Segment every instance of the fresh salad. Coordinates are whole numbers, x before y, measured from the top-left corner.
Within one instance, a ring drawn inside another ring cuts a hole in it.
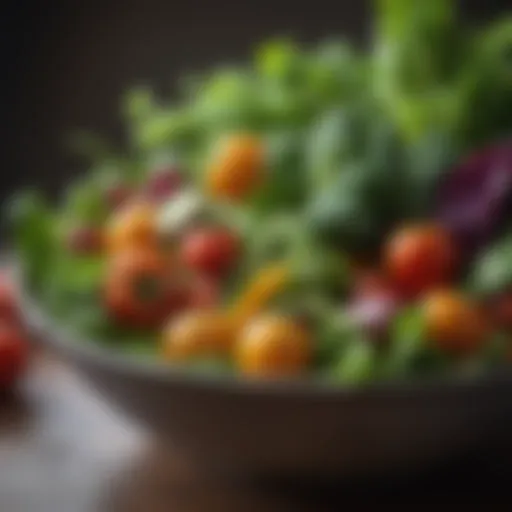
[[[129,142],[125,151],[115,151],[93,137],[81,138],[93,156],[90,171],[68,187],[56,208],[37,192],[26,191],[12,205],[13,235],[27,290],[54,322],[74,331],[84,343],[95,343],[131,357],[159,360],[196,371],[274,379],[302,376],[346,384],[447,373],[467,375],[512,363],[512,17],[506,15],[482,28],[461,26],[453,0],[376,0],[373,41],[364,51],[337,38],[306,49],[289,40],[272,40],[258,47],[252,63],[188,77],[176,102],[159,99],[144,87],[131,91],[123,102]]]

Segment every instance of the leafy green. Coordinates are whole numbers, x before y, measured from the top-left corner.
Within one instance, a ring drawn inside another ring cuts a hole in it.
[[[32,191],[28,191],[15,197],[10,205],[8,214],[11,221],[11,225],[17,252],[17,258],[22,268],[27,285],[37,289],[42,286],[44,279],[58,251],[55,218],[47,203],[39,193]]]
[[[333,367],[330,373],[330,378],[338,383],[349,384],[360,384],[370,380],[374,379],[378,370],[378,360],[376,348],[363,339],[351,341]]]
[[[309,210],[309,219],[312,231],[318,233],[321,239],[350,251],[364,251],[376,247],[387,230],[401,215],[405,217],[404,204],[404,196],[400,192],[400,184],[405,185],[400,161],[394,159],[376,144],[373,155],[371,152],[358,162],[346,167],[336,178],[335,182],[328,185],[314,198]]]
[[[498,138],[512,134],[512,17],[508,16],[492,24],[476,35],[471,42],[472,51],[471,58],[463,72],[461,80],[460,95],[465,102],[461,111],[460,127],[462,134],[462,138],[467,147],[484,144]]]
[[[477,257],[469,277],[469,286],[472,291],[478,294],[486,295],[501,291],[512,284],[512,236],[508,235],[484,250],[482,254]]]
[[[447,114],[451,112],[456,96],[450,92],[450,85],[457,70],[460,59],[459,33],[455,25],[455,2],[444,0],[430,0],[426,2],[403,0],[377,0],[376,22],[374,48],[374,68],[373,83],[376,96],[381,100],[388,114],[395,119],[409,140],[421,135],[438,127],[438,120],[450,123],[454,122]]]
[[[304,161],[303,136],[295,131],[280,131],[271,133],[267,137],[267,176],[266,183],[257,198],[257,208],[267,215],[273,213],[277,210],[288,210],[299,207],[303,204],[307,197],[308,193]]]
[[[404,377],[435,370],[443,366],[444,362],[442,355],[433,350],[428,342],[423,314],[420,307],[411,306],[402,311],[395,320],[390,335],[391,342],[383,368],[383,375],[389,378]]]

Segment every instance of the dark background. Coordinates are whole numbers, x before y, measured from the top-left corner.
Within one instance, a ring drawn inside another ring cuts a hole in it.
[[[52,190],[82,166],[65,148],[66,135],[78,129],[92,130],[120,139],[121,130],[118,110],[120,94],[130,85],[149,81],[165,90],[181,71],[198,69],[224,61],[247,57],[254,42],[272,35],[290,34],[300,40],[311,41],[328,35],[346,33],[363,41],[369,30],[370,0],[340,0],[304,2],[280,0],[243,1],[239,0],[180,0],[20,0],[7,2],[1,9],[0,20],[1,95],[2,129],[2,166],[0,172],[0,198],[4,199],[18,187],[31,184]],[[491,17],[511,4],[509,0],[460,0],[464,16],[473,23]]]

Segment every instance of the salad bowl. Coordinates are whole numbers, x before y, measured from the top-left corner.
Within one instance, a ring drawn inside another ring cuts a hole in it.
[[[21,301],[27,327],[41,343],[56,352],[78,369],[80,373],[112,407],[172,446],[177,453],[208,468],[246,477],[356,477],[379,476],[390,472],[419,471],[476,449],[484,449],[489,442],[502,434],[512,420],[512,376],[498,373],[478,379],[437,379],[429,381],[380,383],[357,389],[341,389],[337,386],[298,381],[256,382],[189,374],[178,367],[172,371],[165,365],[131,360],[98,348],[55,326],[23,292]]]
[[[15,200],[11,214],[23,313],[35,336],[67,357],[110,403],[193,460],[241,475],[362,475],[420,468],[484,445],[512,424],[512,354],[512,99],[510,59],[512,19],[504,17],[472,31],[458,25],[454,0],[407,1],[377,0],[373,46],[364,51],[342,40],[329,40],[309,49],[288,40],[271,40],[258,47],[250,65],[219,69],[184,80],[184,93],[168,103],[146,88],[136,88],[126,98],[127,147],[115,150],[93,137],[84,139],[91,157],[90,171],[67,187],[59,204],[51,204],[37,191],[28,191]]]

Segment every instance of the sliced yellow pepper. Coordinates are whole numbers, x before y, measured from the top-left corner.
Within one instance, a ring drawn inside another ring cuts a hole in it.
[[[253,316],[258,313],[273,299],[284,290],[290,281],[292,273],[290,267],[287,263],[280,262],[276,264],[266,267],[259,271],[238,300],[234,306],[233,315],[239,325],[243,324]]]

